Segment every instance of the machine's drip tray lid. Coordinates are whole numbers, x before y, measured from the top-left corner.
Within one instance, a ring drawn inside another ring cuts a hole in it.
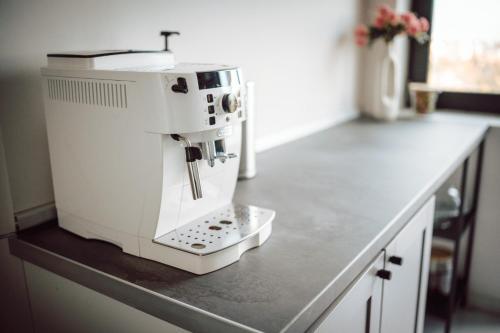
[[[154,242],[180,250],[201,256],[211,254],[237,244],[256,234],[266,226],[271,223],[275,215],[274,211],[253,206],[245,205],[231,204],[170,232],[154,240]]]

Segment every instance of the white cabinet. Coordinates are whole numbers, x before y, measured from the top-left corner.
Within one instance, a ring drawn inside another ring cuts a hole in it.
[[[188,333],[188,331],[139,310],[65,278],[32,264],[25,262],[26,281],[29,292],[35,332],[69,332],[73,333],[106,332],[134,333],[138,332],[157,333]]]
[[[382,279],[377,276],[377,272],[383,269],[384,265],[384,257],[383,252],[358,279],[333,308],[333,309],[319,325],[314,332],[321,333],[341,332],[358,333],[364,333],[368,332],[373,333],[378,332],[380,323],[381,306],[382,296]]]
[[[25,283],[24,270],[22,260],[10,254],[9,249],[8,238],[0,239],[0,326],[0,332],[32,333],[33,331],[28,293],[29,291]]]
[[[381,333],[399,333],[412,332],[421,333],[423,329],[423,323],[427,290],[428,270],[429,266],[434,208],[434,197],[423,206],[408,224],[386,248],[385,253],[385,269],[391,272],[391,279],[384,281],[383,292],[383,306],[381,324]]]
[[[384,333],[421,333],[423,329],[423,321],[425,309],[432,229],[434,210],[434,197],[432,197],[385,248],[382,252],[341,297],[338,301],[331,306],[331,310],[321,317],[311,330],[315,332]]]

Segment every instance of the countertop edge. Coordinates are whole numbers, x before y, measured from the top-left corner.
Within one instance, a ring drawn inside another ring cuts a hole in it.
[[[26,261],[79,284],[153,316],[193,332],[261,332],[261,331],[189,305],[118,278],[50,251],[44,249],[15,237],[9,239],[10,253]]]

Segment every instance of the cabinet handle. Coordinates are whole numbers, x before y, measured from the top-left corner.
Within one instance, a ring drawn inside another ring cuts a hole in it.
[[[398,256],[390,256],[388,260],[390,263],[400,266],[402,266],[403,262],[403,258]]]
[[[392,276],[392,273],[390,271],[383,269],[379,270],[378,270],[376,274],[377,276],[385,280],[390,280]]]

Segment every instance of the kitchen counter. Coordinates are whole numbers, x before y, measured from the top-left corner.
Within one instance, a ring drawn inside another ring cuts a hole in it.
[[[489,125],[485,122],[459,121],[455,115],[437,114],[430,117],[387,123],[358,119],[262,153],[258,155],[258,175],[255,179],[238,182],[235,201],[277,210],[271,237],[263,246],[246,252],[238,262],[210,274],[198,276],[161,264],[122,253],[120,249],[105,242],[83,239],[61,229],[53,222],[26,230],[10,241],[11,252],[25,260],[178,326],[197,332],[256,332],[301,332],[307,330],[314,322],[366,267],[451,174],[478,145],[485,135]]]

